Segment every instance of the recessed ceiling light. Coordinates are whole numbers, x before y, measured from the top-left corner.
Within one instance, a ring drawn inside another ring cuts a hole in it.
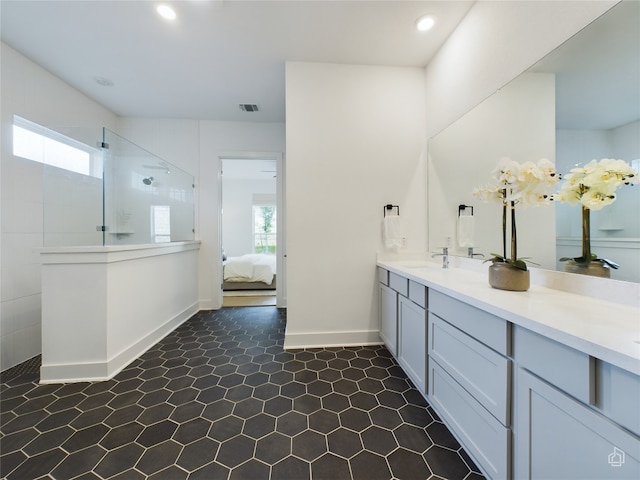
[[[170,6],[166,5],[159,5],[156,9],[159,15],[168,20],[173,20],[177,17],[175,12]]]
[[[419,31],[424,32],[425,32],[431,29],[435,24],[436,18],[432,15],[427,15],[420,17],[416,22],[416,27]]]

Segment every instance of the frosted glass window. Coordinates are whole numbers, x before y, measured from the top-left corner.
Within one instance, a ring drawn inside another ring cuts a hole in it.
[[[98,159],[93,154],[89,147],[77,141],[17,116],[14,116],[13,133],[13,155],[23,158],[84,175],[102,178],[102,169]]]
[[[171,240],[170,206],[162,206],[155,205],[151,206],[152,230],[152,236],[154,243],[170,242]]]

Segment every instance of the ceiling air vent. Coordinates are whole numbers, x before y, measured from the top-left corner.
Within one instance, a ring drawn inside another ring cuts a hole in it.
[[[241,110],[247,112],[255,112],[259,111],[259,109],[258,105],[254,104],[239,104],[240,111]]]

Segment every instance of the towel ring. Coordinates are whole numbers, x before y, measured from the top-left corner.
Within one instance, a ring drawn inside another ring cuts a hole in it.
[[[388,204],[383,207],[383,216],[386,217],[387,211],[392,211],[390,210],[396,209],[397,215],[398,216],[400,215],[399,206],[397,205]]]
[[[468,205],[460,204],[458,208],[458,216],[461,216],[461,213],[468,208],[472,209],[471,210],[471,216],[473,216],[474,215],[473,206]]]

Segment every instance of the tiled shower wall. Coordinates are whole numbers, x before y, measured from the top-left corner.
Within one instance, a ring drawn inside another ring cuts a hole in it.
[[[3,43],[1,49],[1,79],[0,180],[1,255],[0,259],[0,372],[41,353],[41,294],[39,256],[37,249],[43,245],[43,212],[42,165],[35,162],[14,157],[12,153],[12,128],[13,116],[17,115],[45,126],[93,126],[114,129],[118,117]]]

